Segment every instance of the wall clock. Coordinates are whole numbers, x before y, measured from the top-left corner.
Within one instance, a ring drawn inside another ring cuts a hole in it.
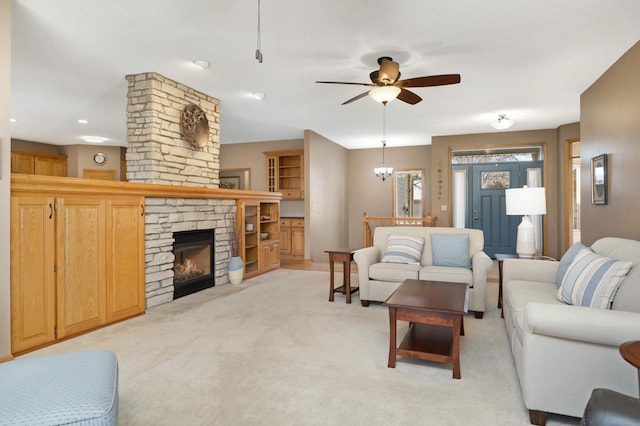
[[[105,164],[107,160],[107,158],[105,154],[101,152],[97,152],[93,157],[93,160],[95,164],[101,166]]]

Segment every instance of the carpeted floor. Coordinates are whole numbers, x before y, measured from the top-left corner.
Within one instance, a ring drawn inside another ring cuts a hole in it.
[[[528,414],[523,405],[503,322],[496,307],[498,283],[492,282],[489,287],[492,309],[479,321],[469,314],[465,318],[465,336],[461,338],[461,380],[453,380],[450,365],[400,358],[395,369],[387,368],[389,326],[387,309],[380,304],[362,308],[356,292],[351,305],[344,304],[344,296],[338,294],[334,303],[328,302],[328,272],[285,270],[281,269],[246,281],[237,286],[227,285],[217,287],[148,310],[146,314],[26,355],[30,356],[92,348],[110,349],[116,353],[119,359],[120,425],[500,425],[528,425]],[[578,419],[551,416],[548,425],[578,425]],[[401,323],[399,335],[404,333],[407,324]]]

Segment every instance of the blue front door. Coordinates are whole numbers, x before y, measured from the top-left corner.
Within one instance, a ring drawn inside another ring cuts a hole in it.
[[[515,248],[517,229],[521,216],[506,216],[505,189],[510,188],[518,188],[522,186],[520,182],[520,163],[497,163],[493,164],[478,164],[472,165],[471,228],[480,229],[484,232],[484,250],[491,258],[497,253],[515,253]]]

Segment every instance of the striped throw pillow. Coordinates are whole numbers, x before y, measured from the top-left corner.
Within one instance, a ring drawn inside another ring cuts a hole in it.
[[[422,255],[422,251],[424,244],[424,238],[418,236],[391,234],[388,237],[386,250],[380,262],[396,263],[419,264]]]
[[[570,304],[605,309],[610,309],[616,293],[621,283],[632,267],[632,262],[613,259],[600,256],[587,249],[582,249],[575,257],[573,261],[568,267],[556,296],[558,300]]]

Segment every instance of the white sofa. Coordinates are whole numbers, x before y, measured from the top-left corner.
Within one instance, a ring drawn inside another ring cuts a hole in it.
[[[640,340],[640,241],[617,238],[603,238],[592,244],[591,249],[601,256],[634,262],[632,268],[621,284],[615,296],[611,310],[569,305],[557,300],[557,273],[560,262],[521,259],[505,260],[503,266],[503,304],[506,327],[525,405],[529,411],[532,424],[545,424],[548,412],[577,417],[581,417],[594,388],[606,388],[630,395],[638,396],[638,372],[620,356],[618,347],[625,341]]]
[[[482,318],[486,304],[486,287],[487,273],[493,266],[492,260],[483,252],[484,242],[484,236],[482,230],[439,227],[428,227],[397,226],[393,227],[377,227],[373,232],[373,246],[357,250],[354,254],[354,260],[358,266],[359,286],[359,295],[363,306],[368,306],[370,301],[383,302],[395,291],[405,279],[415,279],[450,282],[461,282],[466,283],[470,286],[468,305],[469,310],[474,311],[477,318]],[[472,269],[450,266],[434,266],[432,258],[431,234],[465,234],[469,234],[469,254],[471,261]],[[387,238],[391,234],[419,236],[425,239],[420,264],[385,263],[380,261],[387,247]]]

